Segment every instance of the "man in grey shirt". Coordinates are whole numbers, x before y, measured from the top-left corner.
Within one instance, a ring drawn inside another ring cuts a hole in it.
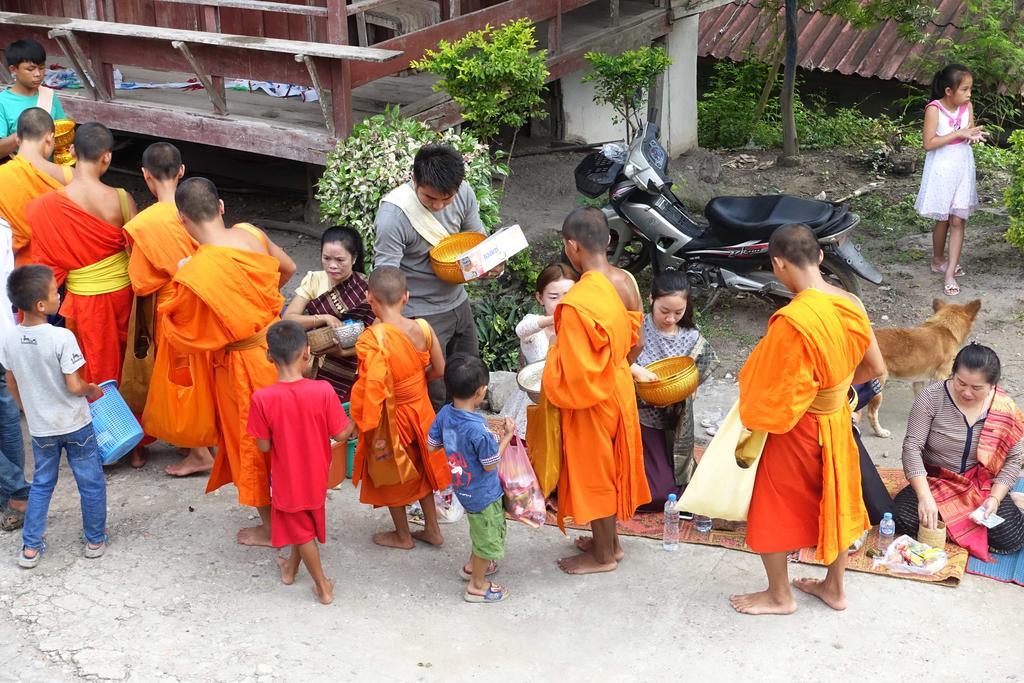
[[[396,266],[406,275],[410,296],[403,315],[412,318],[425,318],[433,328],[446,357],[456,353],[480,355],[474,319],[464,285],[452,285],[438,278],[431,267],[429,253],[432,246],[413,226],[403,209],[387,200],[381,202],[376,218],[375,266]],[[430,211],[444,229],[451,234],[467,231],[484,232],[474,191],[464,179],[465,169],[461,154],[451,146],[432,144],[421,148],[414,159],[412,187],[420,203]],[[429,387],[431,400],[436,410],[443,404],[445,397],[443,380],[435,380]]]

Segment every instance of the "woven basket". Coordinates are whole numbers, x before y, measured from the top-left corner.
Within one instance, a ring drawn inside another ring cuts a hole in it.
[[[486,238],[482,233],[474,232],[461,232],[449,236],[445,238],[430,250],[429,254],[432,267],[438,278],[450,284],[462,284],[466,282],[458,262],[459,258]]]
[[[928,545],[934,548],[942,549],[945,548],[947,533],[946,526],[942,521],[938,521],[936,529],[929,529],[922,525],[918,529],[917,540],[921,543]]]
[[[61,119],[54,122],[55,132],[54,143],[56,150],[67,150],[73,142],[75,131],[75,121],[68,119]]]
[[[672,405],[688,398],[696,391],[699,384],[698,373],[693,359],[689,357],[671,357],[651,363],[645,367],[659,377],[657,381],[635,383],[638,397],[649,405],[661,407]]]
[[[307,340],[314,354],[323,354],[338,345],[338,339],[332,327],[328,326],[324,326],[307,331]]]

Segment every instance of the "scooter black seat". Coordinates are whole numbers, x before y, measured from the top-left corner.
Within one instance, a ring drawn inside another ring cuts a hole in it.
[[[776,228],[789,223],[803,223],[813,230],[827,224],[833,217],[836,206],[827,202],[784,195],[768,195],[752,197],[732,196],[715,197],[705,205],[705,215],[713,232],[719,239],[730,240],[767,239]]]

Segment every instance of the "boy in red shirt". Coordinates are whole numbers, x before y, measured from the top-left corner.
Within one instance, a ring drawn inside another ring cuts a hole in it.
[[[281,321],[272,325],[267,332],[268,355],[277,368],[278,383],[253,393],[248,417],[247,432],[257,440],[258,449],[264,453],[273,451],[270,460],[271,496],[271,542],[274,547],[293,546],[289,558],[278,557],[283,584],[292,585],[302,560],[314,581],[313,591],[320,603],[329,604],[333,601],[334,581],[324,576],[317,543],[325,543],[325,505],[328,473],[331,460],[330,437],[342,442],[347,441],[353,430],[331,385],[324,381],[306,379],[303,372],[310,367],[312,357],[305,330],[295,321]]]

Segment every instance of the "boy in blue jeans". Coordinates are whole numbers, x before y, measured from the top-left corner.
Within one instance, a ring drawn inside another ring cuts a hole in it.
[[[58,310],[60,302],[54,274],[46,265],[28,265],[13,270],[7,284],[9,299],[23,313],[23,322],[0,343],[0,363],[10,371],[10,389],[24,408],[32,440],[34,471],[24,523],[23,543],[18,562],[24,568],[35,568],[46,546],[44,538],[49,504],[58,478],[61,450],[65,451],[80,494],[85,541],[85,558],[98,558],[105,552],[106,491],[101,459],[97,450],[87,398],[93,399],[103,395],[99,386],[82,380],[79,371],[86,363],[72,331],[47,324],[47,317]]]
[[[462,578],[469,581],[464,597],[467,602],[492,603],[503,601],[508,595],[507,589],[485,579],[497,571],[497,560],[504,558],[506,527],[503,494],[497,470],[501,456],[514,434],[514,422],[506,417],[500,444],[488,429],[484,418],[475,412],[484,399],[489,379],[488,369],[478,357],[457,354],[446,360],[444,381],[452,403],[441,408],[428,434],[428,446],[432,449],[444,448],[451,468],[454,491],[467,512],[472,546],[470,562],[459,570]]]

